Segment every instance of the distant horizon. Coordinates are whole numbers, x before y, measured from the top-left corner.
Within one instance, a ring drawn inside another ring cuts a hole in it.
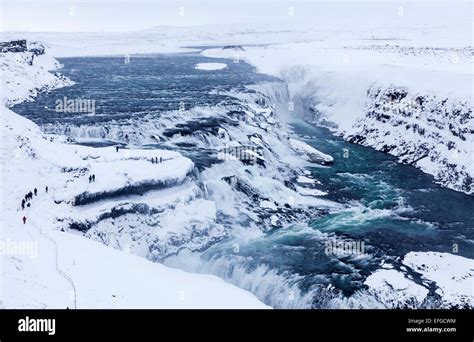
[[[348,14],[353,16],[353,9],[361,9],[365,6],[373,6],[382,5],[391,11],[396,11],[399,6],[413,6],[430,3],[436,4],[450,2],[445,0],[418,0],[410,2],[401,2],[390,0],[374,0],[370,1],[346,0],[337,1],[319,0],[315,1],[265,0],[259,0],[255,2],[248,0],[232,0],[224,3],[213,0],[187,0],[178,2],[166,0],[155,2],[148,0],[143,0],[135,2],[123,1],[101,0],[94,2],[79,0],[72,3],[66,3],[56,0],[41,0],[37,1],[23,0],[3,0],[1,7],[2,22],[0,26],[0,33],[26,32],[49,33],[114,33],[133,32],[151,29],[155,27],[188,27],[230,24],[230,25],[264,23],[278,23],[287,24],[313,21],[313,17],[318,15],[317,10],[311,10],[316,6],[321,6],[330,15],[340,15],[340,3],[347,3],[351,9]],[[335,4],[339,4],[337,14],[326,10]],[[458,3],[473,4],[469,1],[459,0]]]

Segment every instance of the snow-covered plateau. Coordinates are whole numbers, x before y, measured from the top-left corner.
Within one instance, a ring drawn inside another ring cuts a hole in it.
[[[474,192],[474,132],[472,88],[472,4],[463,3],[405,4],[402,9],[393,3],[366,7],[351,3],[334,11],[334,4],[320,4],[312,20],[285,25],[269,23],[171,28],[165,26],[127,34],[0,32],[1,40],[24,39],[42,42],[54,57],[74,56],[119,55],[201,51],[191,46],[205,46],[201,56],[228,59],[228,63],[204,63],[194,68],[203,74],[230,69],[231,63],[248,62],[264,74],[276,76],[284,82],[269,82],[227,94],[236,102],[213,107],[197,106],[185,111],[170,111],[158,121],[150,116],[133,120],[128,127],[118,121],[99,126],[54,124],[40,127],[2,106],[2,185],[2,241],[38,242],[39,256],[2,254],[2,307],[34,307],[95,307],[238,307],[263,308],[267,306],[251,294],[213,276],[193,274],[164,266],[158,262],[204,273],[214,273],[276,307],[310,307],[313,299],[302,293],[297,303],[298,292],[290,281],[278,288],[281,275],[260,266],[248,274],[225,258],[211,260],[207,266],[182,265],[183,260],[173,260],[178,254],[199,253],[234,234],[248,238],[343,210],[369,211],[373,215],[388,215],[386,211],[355,208],[324,198],[329,192],[304,167],[330,167],[335,158],[306,143],[288,127],[294,117],[325,126],[351,143],[364,145],[396,156],[400,162],[419,168],[444,187],[472,196]],[[383,261],[363,282],[366,287],[348,298],[335,297],[326,307],[362,308],[474,307],[474,261],[466,257],[434,251],[410,252],[392,264]],[[0,54],[3,103],[8,106],[33,99],[40,92],[74,83],[52,69],[59,68],[57,61],[46,55],[35,56],[30,64],[31,52]],[[189,143],[198,149],[219,151],[204,169],[176,149]],[[73,142],[97,138],[123,143],[126,148],[81,146]],[[23,212],[20,199],[36,186],[40,193]],[[329,233],[318,233],[315,244],[338,239]],[[169,149],[141,149],[140,144],[164,143]],[[285,301],[267,301],[269,289],[281,294]],[[332,260],[343,268],[358,268],[342,257]],[[318,292],[321,297],[335,292],[331,284]],[[196,130],[197,119],[208,120]],[[91,182],[88,177],[94,174],[97,182]],[[161,159],[159,165],[150,161],[155,158]],[[364,15],[349,15],[355,11]]]

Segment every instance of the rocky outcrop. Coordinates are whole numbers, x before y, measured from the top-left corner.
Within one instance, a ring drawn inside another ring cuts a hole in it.
[[[27,61],[30,66],[33,65],[34,58],[37,56],[44,55],[45,51],[45,47],[40,43],[36,42],[32,42],[28,44],[26,40],[14,40],[16,41],[0,42],[0,53],[24,53],[27,57]]]
[[[61,67],[60,63],[56,60],[45,54],[45,48],[41,43],[33,42],[27,42],[25,40],[13,41],[0,43],[0,72],[2,76],[3,95],[2,100],[3,104],[9,107],[24,101],[32,101],[39,93],[74,84],[71,80],[58,72],[49,72]],[[27,87],[23,86],[28,83]]]
[[[142,195],[150,191],[164,189],[179,185],[185,182],[188,179],[179,178],[174,179],[169,179],[161,180],[159,179],[139,182],[135,184],[129,184],[120,188],[107,190],[108,191],[92,192],[87,191],[79,194],[74,197],[73,205],[78,206],[85,205],[104,200],[111,199],[122,196]]]
[[[468,101],[460,101],[427,94],[411,94],[407,89],[394,87],[384,89],[378,88],[369,88],[365,116],[355,122],[351,131],[344,134],[345,139],[351,142],[371,147],[398,157],[400,162],[415,166],[434,176],[436,181],[449,188],[469,194],[474,194],[473,178],[474,174],[473,162],[474,124],[472,106]]]
[[[14,53],[23,52],[27,51],[27,44],[26,40],[16,40],[14,41],[0,42],[0,51],[1,53],[14,52]]]

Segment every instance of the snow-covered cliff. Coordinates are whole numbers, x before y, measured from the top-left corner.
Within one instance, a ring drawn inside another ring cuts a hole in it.
[[[343,134],[348,141],[368,146],[397,156],[401,162],[415,166],[434,176],[436,181],[449,188],[470,194],[474,194],[474,120],[473,107],[469,100],[457,101],[451,98],[428,94],[414,94],[403,88],[390,87],[385,89],[375,88],[369,88],[366,109],[366,115],[355,122],[351,130]]]

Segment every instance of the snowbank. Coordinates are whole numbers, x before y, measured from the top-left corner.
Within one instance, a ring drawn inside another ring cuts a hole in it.
[[[378,270],[368,277],[364,283],[370,287],[372,293],[388,307],[402,307],[409,305],[413,308],[419,307],[428,293],[428,289],[409,280],[401,273],[395,270]]]
[[[1,55],[0,71],[2,75],[2,105],[7,105],[9,106],[22,101],[31,100],[37,95],[39,91],[43,91],[73,84],[70,80],[57,74],[47,72],[59,68],[60,64],[55,60],[44,55],[35,56],[29,51],[20,53],[5,53]],[[29,68],[25,68],[24,65],[28,65],[33,61]]]
[[[376,271],[367,278],[365,283],[369,288],[369,292],[373,294],[388,307],[419,307],[424,301],[429,291],[429,284],[432,283],[436,288],[435,293],[440,296],[440,306],[445,308],[456,307],[472,307],[474,303],[474,293],[472,285],[474,270],[474,260],[446,253],[430,252],[410,252],[403,258],[403,264],[421,276],[421,284],[415,282],[412,275],[400,270],[382,268]]]
[[[329,164],[334,161],[333,157],[325,154],[304,142],[295,139],[289,138],[289,142],[292,147],[299,152],[304,153],[309,159],[312,162],[324,164]]]
[[[418,252],[410,252],[405,257],[403,263],[417,272],[421,274],[423,278],[434,282],[438,288],[435,292],[441,296],[443,302],[447,305],[454,305],[474,307],[474,290],[473,286],[474,268],[474,260],[446,253],[442,253],[428,252],[424,253]]]

